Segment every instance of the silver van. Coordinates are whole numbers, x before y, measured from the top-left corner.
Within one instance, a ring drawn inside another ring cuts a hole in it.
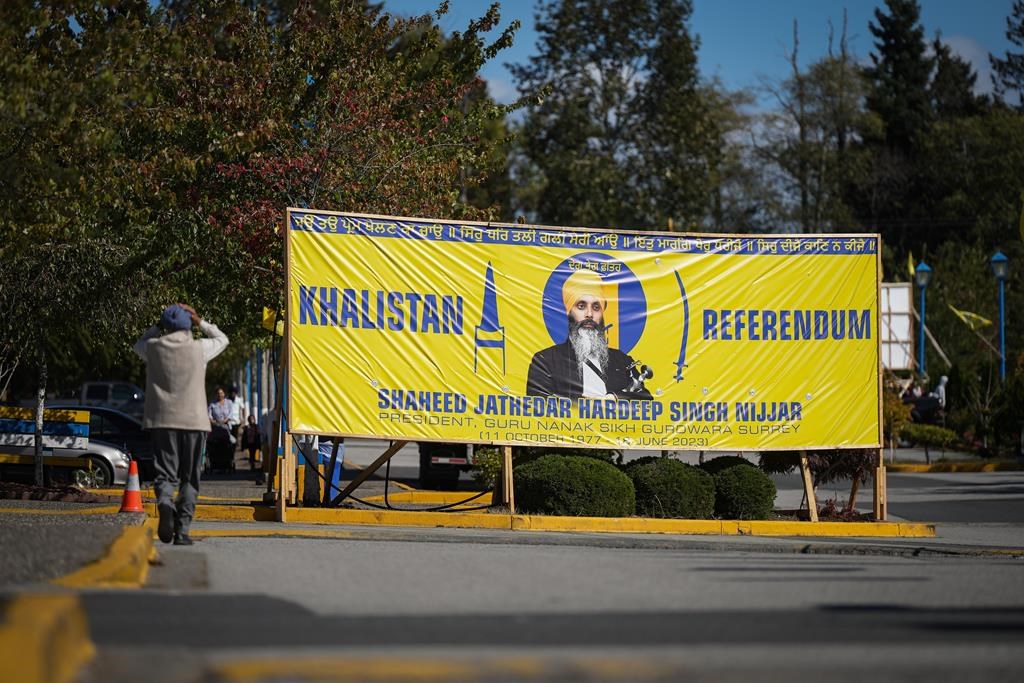
[[[145,395],[143,390],[135,384],[118,381],[96,381],[83,383],[80,388],[79,399],[79,404],[83,406],[90,406],[114,408],[130,415],[141,417],[143,413]]]

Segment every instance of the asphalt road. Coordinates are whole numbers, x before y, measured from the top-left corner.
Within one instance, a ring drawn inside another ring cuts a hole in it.
[[[164,565],[153,572],[152,589],[136,592],[97,592],[82,597],[100,656],[87,681],[308,680],[299,673],[317,671],[319,680],[599,680],[788,680],[795,675],[836,680],[1015,680],[1024,661],[1024,563],[1012,559],[786,555],[663,548],[507,544],[472,533],[445,530],[443,542],[403,540],[208,537],[192,548],[163,547]]]

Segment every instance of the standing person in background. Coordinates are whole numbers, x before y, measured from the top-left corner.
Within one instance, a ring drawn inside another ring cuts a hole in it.
[[[233,438],[230,434],[231,428],[231,421],[234,410],[232,402],[226,398],[224,389],[218,386],[215,391],[216,399],[208,404],[208,415],[212,432],[210,441],[229,441]]]
[[[206,402],[205,376],[208,362],[227,347],[228,339],[216,326],[202,319],[190,305],[174,304],[165,308],[158,323],[147,329],[132,348],[147,365],[144,428],[150,431],[153,441],[156,476],[154,482],[159,517],[158,536],[162,542],[180,545],[192,545],[189,531],[199,490],[203,450],[211,425],[205,406]],[[192,327],[197,326],[206,338],[197,339],[193,336]]]
[[[208,415],[211,429],[211,433],[208,440],[207,450],[211,470],[218,469],[233,471],[234,467],[234,456],[236,439],[232,434],[232,416],[234,412],[232,401],[226,398],[224,389],[218,385],[216,389],[216,398],[208,405]]]
[[[229,398],[232,404],[233,408],[229,426],[232,435],[237,442],[240,426],[246,422],[247,412],[247,407],[244,400],[239,393],[238,387],[233,385],[230,390]],[[242,448],[241,443],[238,448]]]

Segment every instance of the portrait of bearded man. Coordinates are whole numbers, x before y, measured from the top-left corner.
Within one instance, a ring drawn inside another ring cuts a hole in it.
[[[544,396],[615,398],[651,400],[651,394],[635,376],[633,359],[618,349],[609,347],[606,331],[611,327],[605,320],[611,287],[604,282],[599,274],[589,270],[580,270],[573,273],[566,281],[562,291],[562,298],[568,320],[568,337],[566,341],[539,351],[533,356],[529,369],[526,390],[527,395]]]

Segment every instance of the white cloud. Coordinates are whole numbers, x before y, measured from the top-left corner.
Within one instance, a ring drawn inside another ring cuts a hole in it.
[[[971,37],[960,35],[942,36],[942,42],[949,46],[952,50],[971,65],[977,74],[977,78],[974,89],[975,94],[991,94],[993,90],[991,79],[991,69],[988,50]]]

